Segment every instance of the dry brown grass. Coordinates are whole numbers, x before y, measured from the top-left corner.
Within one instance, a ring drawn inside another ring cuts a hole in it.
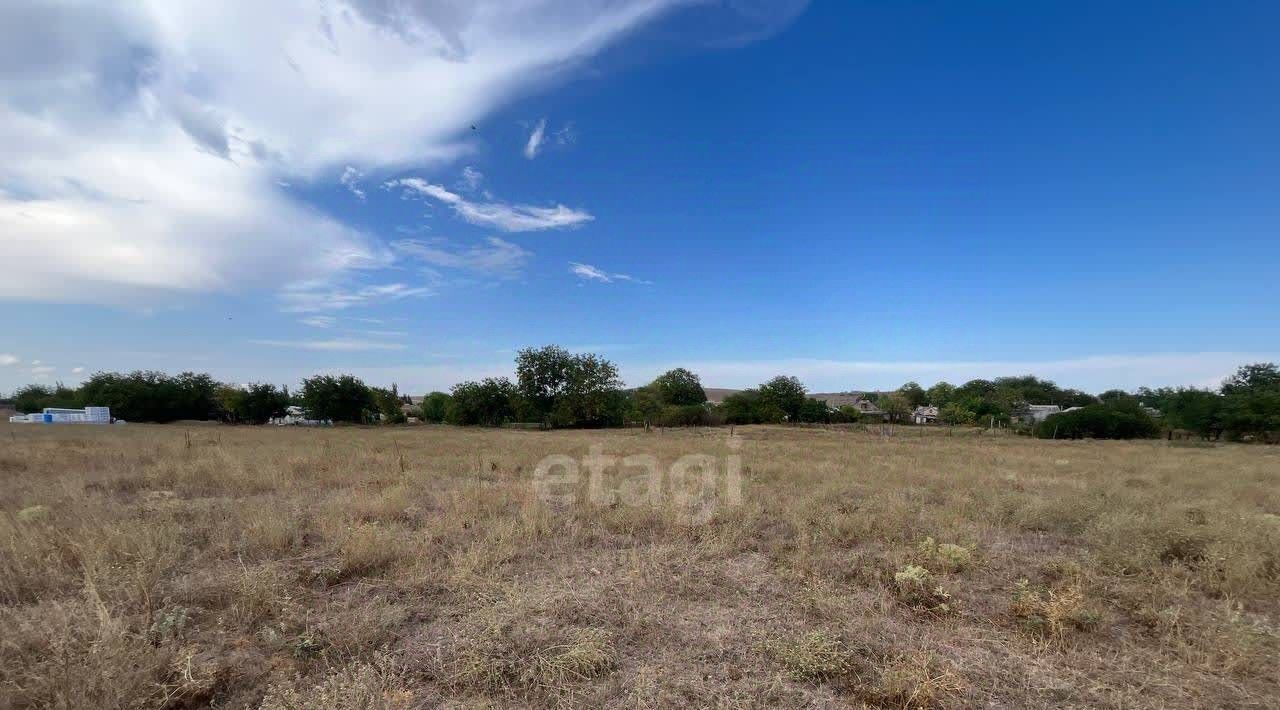
[[[548,506],[535,495],[532,472],[548,453],[582,458],[595,443],[608,455],[653,454],[665,467],[684,454],[728,455],[726,430],[546,432],[446,428],[294,430],[220,427],[0,427],[0,708],[260,707],[265,708],[486,706],[491,707],[1276,707],[1280,700],[1280,449],[1242,446],[1171,447],[1161,442],[1059,442],[905,429],[892,437],[825,429],[738,428],[745,484],[739,507],[719,488],[719,506],[704,525],[690,521],[698,505],[590,504],[585,479],[561,489],[577,501]],[[632,471],[612,471],[604,486],[617,490]]]

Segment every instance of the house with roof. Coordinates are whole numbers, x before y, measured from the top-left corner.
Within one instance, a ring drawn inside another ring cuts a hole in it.
[[[858,398],[851,405],[847,405],[855,408],[859,413],[860,417],[867,419],[881,418],[887,420],[888,416],[887,413],[880,409],[876,403],[868,399]]]
[[[913,423],[918,425],[931,424],[937,424],[939,420],[939,409],[935,406],[920,406],[913,409],[912,418]]]

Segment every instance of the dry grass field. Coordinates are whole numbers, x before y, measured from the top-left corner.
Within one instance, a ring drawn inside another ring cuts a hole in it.
[[[1280,447],[1174,447],[1165,442],[1066,442],[901,429],[892,437],[825,429],[738,428],[736,449],[723,430],[572,432],[504,431],[439,427],[315,430],[204,426],[53,427],[0,425],[0,708],[259,707],[263,708],[570,707],[1280,707]],[[686,454],[742,457],[741,504],[723,480],[707,505],[673,503],[670,489],[658,505],[593,504],[586,479],[556,488],[559,503],[537,494],[535,467],[548,453],[582,457],[594,443],[611,455],[652,454],[665,466]]]

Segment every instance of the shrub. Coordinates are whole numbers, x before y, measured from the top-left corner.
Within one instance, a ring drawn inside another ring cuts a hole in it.
[[[450,395],[444,392],[434,391],[427,395],[423,400],[420,410],[422,421],[436,423],[443,423],[446,419],[450,403],[452,399]]]
[[[969,548],[959,545],[948,543],[938,544],[933,537],[928,537],[918,545],[917,550],[925,559],[938,565],[948,571],[959,571],[969,566],[972,560],[972,553]]]
[[[760,391],[755,389],[748,389],[741,392],[735,393],[725,398],[720,408],[721,414],[726,423],[735,424],[773,423],[782,421],[785,415],[783,411],[775,406],[761,395]]]
[[[877,689],[878,693],[895,706],[906,708],[948,707],[951,698],[965,689],[965,684],[957,674],[927,651],[921,651],[913,654],[899,656],[882,669]]]
[[[977,417],[976,413],[966,408],[961,403],[948,403],[941,408],[940,413],[940,417],[942,421],[950,425],[970,425],[974,423]]]
[[[371,663],[358,662],[329,672],[320,683],[309,686],[300,680],[271,686],[260,704],[260,710],[316,710],[341,707],[374,710],[405,710],[416,706],[413,695],[405,686],[404,673],[389,654],[381,651]]]
[[[1061,637],[1068,628],[1087,630],[1097,625],[1097,614],[1086,606],[1083,590],[1078,583],[1073,583],[1056,590],[1042,590],[1033,588],[1025,578],[1016,583],[1012,596],[1011,610],[1023,630],[1033,635]]]
[[[694,405],[672,405],[663,408],[658,418],[660,425],[665,426],[713,426],[721,423],[720,417],[706,407],[700,404]]]
[[[951,595],[940,585],[934,585],[929,570],[917,565],[908,565],[894,574],[897,596],[903,602],[911,606],[940,615],[951,613],[954,609]]]
[[[1160,431],[1154,420],[1133,401],[1121,400],[1103,404],[1091,405],[1049,416],[1035,428],[1035,435],[1040,438],[1058,438],[1131,439],[1155,437]]]
[[[786,670],[791,679],[799,681],[824,681],[839,678],[854,669],[854,653],[838,637],[819,631],[785,641],[773,642],[767,645],[768,650]]]

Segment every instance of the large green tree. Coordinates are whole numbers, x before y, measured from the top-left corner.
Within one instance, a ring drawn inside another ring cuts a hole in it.
[[[37,413],[48,407],[59,408],[76,408],[82,406],[77,392],[59,383],[53,387],[41,385],[28,385],[16,391],[13,397],[15,410],[24,413]]]
[[[302,381],[301,398],[304,407],[310,417],[316,419],[326,419],[338,422],[362,423],[368,421],[376,409],[372,390],[361,380],[351,375],[318,375]]]
[[[909,406],[913,408],[928,404],[929,397],[925,390],[917,382],[911,381],[901,386],[897,392],[906,399]]]
[[[974,423],[976,419],[976,414],[972,411],[966,408],[961,403],[953,402],[944,405],[940,408],[939,417],[943,422],[953,426],[958,425],[970,425]]]
[[[517,386],[524,404],[539,421],[550,423],[551,415],[560,399],[564,397],[568,388],[569,372],[574,356],[567,350],[555,344],[538,348],[525,348],[518,351],[516,359]]]
[[[236,421],[252,424],[264,424],[273,417],[282,416],[289,405],[288,394],[274,385],[266,383],[251,383],[242,390],[236,390],[241,394],[234,399],[233,413]]]
[[[911,414],[912,408],[909,399],[900,392],[894,392],[883,396],[878,400],[877,405],[889,418],[890,422],[906,422]]]
[[[374,387],[371,391],[374,407],[380,416],[379,421],[385,424],[397,424],[404,423],[407,418],[403,410],[404,403],[403,398],[398,392],[398,388],[394,383],[390,389]]]
[[[515,385],[506,378],[487,378],[480,381],[469,381],[453,386],[447,408],[447,422],[459,425],[499,426],[515,418],[517,406],[517,401],[520,395]]]
[[[699,377],[692,372],[684,368],[675,368],[657,377],[649,386],[657,393],[663,404],[680,406],[691,405],[700,405],[706,402],[707,398]]]
[[[1280,391],[1280,370],[1275,363],[1255,363],[1239,367],[1236,372],[1223,383],[1221,389],[1222,395],[1255,394]]]
[[[929,388],[926,393],[928,404],[940,408],[951,402],[956,392],[956,387],[942,380]]]
[[[807,399],[807,389],[797,377],[779,375],[760,385],[758,390],[763,410],[779,411],[785,420],[793,422],[802,421],[802,415]]]
[[[623,422],[627,409],[627,399],[615,364],[595,354],[573,354],[561,347],[552,345],[539,348],[527,348],[519,351],[516,358],[517,389],[530,415],[550,426],[576,426],[581,427],[618,425]]]
[[[105,406],[111,408],[113,417],[130,421],[168,422],[178,420],[207,420],[220,418],[222,409],[218,394],[220,386],[209,374],[185,372],[173,377],[156,371],[137,371],[127,374],[98,372],[82,384],[79,391],[79,401],[86,406]]]
[[[1252,437],[1269,440],[1280,433],[1280,370],[1274,363],[1256,363],[1240,367],[1237,372],[1223,383],[1222,422],[1224,428],[1233,438]]]
[[[446,392],[433,391],[424,397],[423,401],[420,408],[423,421],[435,423],[441,423],[445,421],[448,411],[449,404],[451,400],[451,396]]]
[[[647,424],[652,423],[661,423],[661,415],[665,405],[660,394],[651,384],[637,389],[631,394],[628,413],[632,420]]]

